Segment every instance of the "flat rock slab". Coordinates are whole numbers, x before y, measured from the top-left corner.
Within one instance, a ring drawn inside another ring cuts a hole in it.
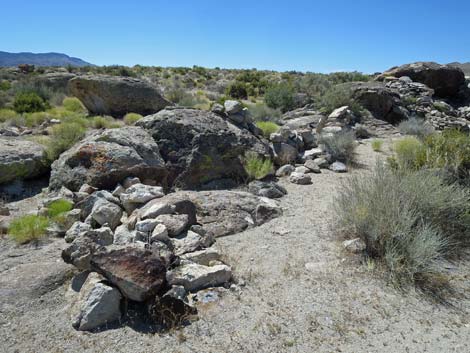
[[[169,284],[174,285],[182,285],[187,291],[194,292],[205,288],[219,286],[229,281],[231,277],[231,268],[225,265],[207,266],[196,264],[188,264],[175,269],[167,273],[167,279]]]
[[[135,301],[144,301],[157,293],[162,287],[165,281],[166,267],[162,259],[155,253],[149,250],[136,248],[123,248],[125,249],[112,250],[108,252],[104,252],[94,255],[91,261],[91,266],[93,270],[101,274],[120,289],[124,296]]]

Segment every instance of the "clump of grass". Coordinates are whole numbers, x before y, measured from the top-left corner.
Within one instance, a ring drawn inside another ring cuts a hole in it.
[[[374,139],[373,141],[372,139],[371,145],[372,149],[376,152],[380,152],[382,148],[383,144],[383,141],[378,139]]]
[[[255,179],[257,180],[262,179],[268,175],[273,172],[273,164],[271,160],[267,158],[260,157],[257,153],[253,152],[249,152],[244,155],[243,162],[244,168],[247,174],[251,180]]]
[[[279,130],[280,126],[273,122],[267,121],[257,121],[256,124],[257,127],[262,130],[263,134],[266,138],[269,138],[272,133],[276,133]]]
[[[61,153],[67,150],[74,144],[80,140],[85,134],[85,127],[77,122],[65,122],[58,125],[52,127],[51,138],[48,143],[46,147],[46,151],[47,159],[52,162],[58,158]]]
[[[135,113],[129,113],[125,115],[123,120],[126,125],[133,125],[139,120],[142,118],[142,115]]]
[[[73,203],[67,200],[63,199],[53,201],[47,208],[48,208],[48,216],[53,219],[56,217],[61,215],[66,212],[70,211],[73,207]]]
[[[46,230],[49,225],[49,219],[45,217],[33,215],[27,215],[13,220],[9,227],[8,231],[9,237],[19,244],[25,244],[31,242],[36,242],[46,234]]]
[[[469,198],[470,192],[457,184],[447,184],[438,176],[427,171],[417,171],[409,173],[396,173],[379,163],[369,178],[354,176],[346,182],[336,198],[335,207],[339,222],[345,229],[364,240],[368,256],[381,261],[387,268],[394,283],[401,287],[413,283],[440,296],[447,285],[446,272],[442,262],[454,254],[465,242],[468,246],[468,233],[470,229],[470,220],[468,216],[470,209]]]
[[[353,163],[355,159],[355,150],[357,146],[356,142],[355,133],[352,131],[345,132],[341,132],[331,135],[325,135],[320,137],[320,141],[324,146],[325,152],[331,155],[333,160],[338,161],[345,163]]]
[[[0,123],[7,122],[7,121],[15,119],[18,115],[14,110],[8,109],[0,109]]]
[[[257,103],[253,104],[247,104],[248,111],[250,115],[254,121],[279,121],[281,117],[282,113],[279,109],[273,109],[269,107],[264,103]]]
[[[94,116],[96,117],[89,118],[89,123],[92,128],[99,129],[103,129],[119,128],[121,125],[113,118],[109,116]]]
[[[426,149],[423,143],[415,137],[408,136],[410,137],[405,137],[399,140],[394,143],[393,148],[395,155],[393,162],[394,162],[395,166],[402,170],[416,170],[421,168],[425,165],[426,161]]]
[[[415,118],[411,118],[403,121],[399,124],[399,130],[402,134],[407,135],[412,135],[422,139],[434,133],[434,128],[428,123],[423,119]]]
[[[81,113],[87,113],[86,109],[79,99],[74,97],[67,97],[63,99],[62,104],[65,109],[66,110],[70,112]]]

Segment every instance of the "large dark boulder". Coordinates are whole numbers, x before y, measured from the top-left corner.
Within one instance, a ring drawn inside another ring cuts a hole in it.
[[[206,187],[211,188],[222,186],[233,185],[248,178],[241,159],[247,151],[252,151],[265,156],[269,156],[269,147],[257,137],[245,129],[237,127],[220,116],[211,112],[191,109],[166,109],[158,113],[144,118],[138,121],[137,125],[149,131],[159,146],[169,172],[169,183],[180,188],[189,189]]]
[[[53,163],[50,181],[50,188],[57,189],[64,186],[76,192],[84,183],[102,189],[111,189],[127,177],[138,177],[144,180],[152,180],[158,183],[165,183],[167,173],[164,162],[160,155],[158,146],[149,134],[144,130],[138,127],[125,127],[121,128],[105,130],[92,133],[60,156],[58,160]]]
[[[144,81],[135,78],[108,76],[104,75],[88,75],[74,78],[70,80],[68,88],[73,95],[80,99],[91,114],[108,115],[119,118],[130,112],[138,113],[142,115],[154,114],[172,103],[163,98],[161,94],[156,87]]]
[[[37,143],[19,138],[9,137],[0,137],[0,184],[22,179],[29,179],[38,177],[48,172],[48,164],[45,157],[44,147]]]
[[[405,76],[410,77],[413,81],[422,83],[433,89],[437,97],[451,97],[458,94],[461,87],[465,82],[465,76],[463,71],[458,67],[447,65],[441,65],[434,62],[418,62],[416,63],[408,64],[392,68],[376,78],[379,80],[383,80],[386,76],[391,76],[399,78]]]

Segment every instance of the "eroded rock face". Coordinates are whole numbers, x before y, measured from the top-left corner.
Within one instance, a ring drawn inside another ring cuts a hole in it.
[[[461,87],[465,82],[465,76],[462,70],[459,68],[447,65],[441,65],[434,62],[418,62],[416,63],[408,64],[393,68],[385,72],[377,78],[382,81],[386,76],[401,77],[409,77],[413,81],[422,83],[435,90],[435,95],[439,97],[450,97],[456,95],[459,91]]]
[[[171,184],[184,189],[200,188],[220,180],[230,180],[234,183],[246,179],[246,173],[243,167],[240,157],[245,155],[246,151],[252,151],[264,156],[269,156],[269,147],[246,129],[242,129],[225,120],[220,116],[211,112],[189,109],[173,109],[160,111],[159,113],[146,117],[137,122],[137,125],[149,131],[158,144],[161,153],[169,171],[169,180]]]
[[[81,100],[91,114],[108,115],[119,118],[130,112],[146,115],[155,113],[172,103],[163,98],[161,94],[156,87],[144,81],[134,78],[99,75],[89,75],[76,77],[70,80],[68,86],[71,93]]]
[[[7,137],[0,137],[0,184],[9,182],[20,179],[31,179],[46,174],[48,170],[48,166],[45,159],[44,151],[44,147],[32,141],[24,140],[19,138]]]
[[[117,129],[111,129],[93,133],[62,154],[58,160],[53,163],[50,182],[50,188],[57,189],[64,186],[76,192],[84,183],[102,189],[111,189],[127,177],[132,176],[141,177],[145,179],[151,178],[155,181],[160,183],[164,182],[167,174],[164,162],[160,155],[158,146],[148,133],[137,127],[125,127]]]
[[[125,297],[135,301],[144,301],[157,293],[163,286],[165,282],[166,266],[162,258],[155,252],[149,250],[131,247],[120,249],[101,252],[94,255],[91,260],[91,268],[102,275],[113,284],[118,287]]]

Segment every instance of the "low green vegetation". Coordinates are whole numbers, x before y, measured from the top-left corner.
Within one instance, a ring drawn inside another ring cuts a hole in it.
[[[123,120],[126,125],[133,125],[139,120],[142,118],[142,115],[135,113],[129,113],[124,116]]]
[[[280,126],[273,122],[267,121],[257,121],[256,124],[257,127],[262,130],[264,136],[267,138],[273,133],[275,133],[279,130]]]
[[[428,123],[423,119],[415,118],[411,118],[403,121],[399,124],[399,129],[402,134],[407,135],[412,135],[422,139],[434,133],[434,128]]]
[[[357,144],[354,131],[349,131],[345,132],[341,132],[331,135],[324,135],[320,137],[320,143],[323,144],[326,153],[330,154],[334,161],[339,161],[345,163],[353,163],[355,160],[355,151]]]
[[[40,96],[33,92],[26,92],[24,93],[20,93],[16,95],[14,100],[13,105],[14,110],[18,113],[28,113],[45,111],[48,107],[48,104]]]
[[[268,107],[281,110],[284,113],[288,111],[293,109],[295,104],[294,99],[295,92],[292,86],[286,83],[279,83],[271,86],[266,90],[264,99]]]
[[[69,111],[70,112],[81,113],[86,114],[87,112],[86,108],[83,105],[79,99],[74,97],[67,97],[63,100],[62,104],[65,110]]]
[[[11,223],[8,230],[9,237],[19,244],[25,244],[31,242],[36,242],[46,234],[46,230],[50,222],[48,218],[40,216],[32,215],[28,215],[21,217],[14,220]]]
[[[372,139],[371,145],[372,149],[376,152],[380,152],[382,150],[383,142],[382,140],[378,139],[374,139],[373,141]]]
[[[281,110],[269,108],[266,104],[261,102],[258,102],[254,104],[247,104],[248,111],[250,115],[254,121],[271,121],[276,122],[280,120],[282,114]]]
[[[74,144],[80,140],[85,134],[86,129],[82,124],[75,122],[65,122],[58,125],[52,127],[51,133],[51,137],[46,147],[46,153],[48,160],[52,162],[57,159],[60,154],[70,148]]]
[[[73,203],[67,200],[63,199],[53,201],[47,208],[48,208],[48,215],[50,218],[54,218],[66,212],[70,211],[73,207]]]
[[[329,114],[334,111],[334,110],[343,106],[349,106],[350,110],[357,114],[359,114],[362,108],[357,102],[352,99],[351,93],[351,89],[346,85],[336,85],[329,88],[319,99],[318,107],[326,114]]]
[[[273,172],[273,164],[271,160],[267,158],[260,157],[257,153],[252,152],[248,152],[243,159],[243,164],[246,172],[251,180],[257,179],[256,180],[262,179],[268,175]]]

